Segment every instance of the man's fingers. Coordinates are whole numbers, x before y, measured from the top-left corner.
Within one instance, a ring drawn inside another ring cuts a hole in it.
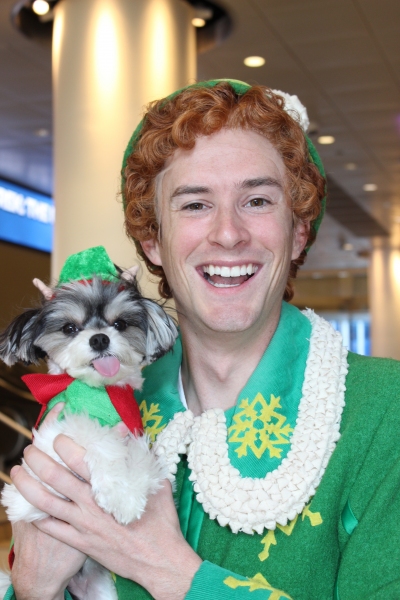
[[[37,476],[42,481],[61,494],[72,500],[77,502],[82,496],[89,493],[89,486],[78,478],[65,467],[61,465],[33,445],[27,448],[24,453],[24,457],[27,464]],[[33,504],[44,510],[39,505],[27,498]],[[23,495],[25,495],[23,491],[20,490]]]
[[[60,541],[84,553],[84,547],[77,548],[78,542],[78,538],[76,534],[76,530],[68,523],[61,520],[50,517],[38,521],[34,521],[33,525],[43,533],[55,538]]]
[[[65,404],[64,402],[59,402],[50,410],[43,421],[44,424],[45,422],[48,426],[49,425],[55,421],[56,421],[59,415],[63,408],[64,408]]]
[[[11,472],[12,479],[15,486],[25,499],[40,510],[57,518],[68,521],[71,513],[72,503],[55,495],[51,492],[40,482],[30,476],[23,467],[18,466],[13,468]]]
[[[66,465],[81,478],[86,481],[90,481],[90,472],[84,460],[86,450],[64,434],[59,434],[55,439],[53,443],[54,449]]]

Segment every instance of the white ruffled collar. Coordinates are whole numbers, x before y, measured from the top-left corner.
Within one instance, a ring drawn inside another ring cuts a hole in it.
[[[347,350],[343,348],[341,336],[324,320],[308,309],[304,313],[311,323],[312,331],[302,391],[295,428],[291,438],[291,448],[278,467],[262,478],[242,477],[238,469],[229,462],[226,420],[223,409],[209,409],[196,418],[190,410],[178,412],[158,437],[154,447],[157,455],[165,458],[169,471],[169,480],[174,480],[181,454],[187,454],[196,496],[210,518],[217,519],[220,525],[230,527],[233,532],[260,533],[265,529],[275,529],[277,524],[284,525],[303,510],[318,486],[340,435],[339,431],[341,416],[344,405],[345,379],[347,372]]]

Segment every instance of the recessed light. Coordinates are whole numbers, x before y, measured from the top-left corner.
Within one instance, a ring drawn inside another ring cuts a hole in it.
[[[319,144],[327,145],[332,144],[335,142],[335,138],[333,136],[329,135],[322,135],[324,136],[319,136],[317,141],[318,141]]]
[[[363,190],[367,192],[373,192],[377,190],[378,188],[378,186],[376,184],[372,183],[368,183],[363,186]]]
[[[266,60],[262,57],[258,56],[249,56],[244,59],[244,64],[249,67],[260,67],[264,65]]]
[[[48,2],[44,0],[35,0],[32,5],[32,10],[38,15],[44,15],[48,13],[50,9],[50,6]]]
[[[349,273],[346,271],[339,271],[337,275],[340,278],[345,278],[349,277]]]
[[[315,279],[319,279],[323,278],[323,275],[321,273],[317,272],[313,272],[312,274],[312,278]]]
[[[353,162],[350,162],[345,164],[345,169],[351,171],[356,170],[357,168],[357,164]]]
[[[44,138],[45,137],[49,136],[50,133],[48,129],[44,128],[39,128],[34,132],[36,136]]]
[[[204,27],[206,23],[206,20],[200,17],[196,17],[191,20],[193,26],[199,28]]]

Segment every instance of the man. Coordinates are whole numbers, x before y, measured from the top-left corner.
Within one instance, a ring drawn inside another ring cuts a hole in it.
[[[16,559],[12,574],[17,599],[61,599],[70,576],[80,568],[87,553],[115,573],[118,599],[192,600],[270,598],[317,599],[400,598],[398,525],[400,452],[397,442],[399,375],[398,363],[349,355],[330,326],[311,313],[304,315],[284,302],[292,296],[291,281],[315,236],[323,206],[324,182],[315,150],[300,128],[290,98],[259,86],[251,87],[236,81],[214,81],[191,86],[151,106],[128,146],[123,172],[127,227],[151,272],[160,277],[160,295],[174,298],[182,334],[173,351],[147,369],[144,387],[138,397],[146,430],[156,441],[157,452],[164,454],[176,485],[177,510],[168,483],[150,502],[142,520],[124,528],[99,509],[91,499],[90,484],[80,480],[31,446],[24,458],[41,479],[71,499],[71,503],[54,497],[19,468],[12,472],[14,483],[27,499],[53,516],[34,525],[18,524],[15,534]],[[83,461],[84,450],[62,436],[55,441],[55,449],[70,468],[86,480],[90,477]]]

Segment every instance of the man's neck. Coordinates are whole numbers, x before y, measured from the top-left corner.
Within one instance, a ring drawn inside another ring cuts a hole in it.
[[[279,322],[280,312],[269,319],[266,327],[260,328],[258,333],[250,332],[220,333],[211,336],[209,332],[195,331],[190,324],[183,322],[181,326],[183,348],[182,381],[188,407],[196,416],[211,408],[220,408],[226,410],[235,405],[239,394],[253,373],[270,342]]]

